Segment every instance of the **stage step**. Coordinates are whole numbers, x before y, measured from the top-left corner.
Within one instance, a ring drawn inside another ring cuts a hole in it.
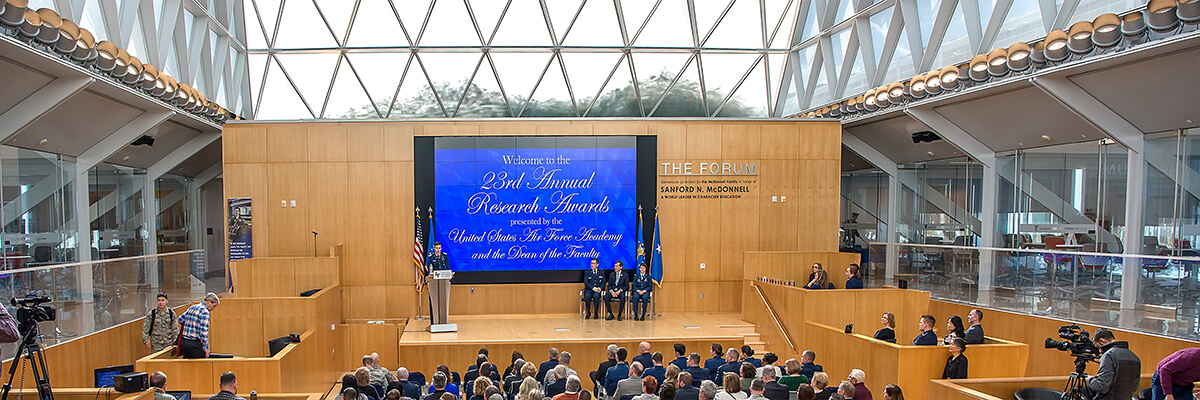
[[[745,323],[747,324],[741,324],[719,325],[718,327],[732,331],[736,333],[743,334],[755,334],[757,326],[754,324]]]

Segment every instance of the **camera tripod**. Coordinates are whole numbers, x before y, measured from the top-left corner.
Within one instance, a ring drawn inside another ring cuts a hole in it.
[[[22,359],[28,359],[35,379],[36,388],[40,400],[54,400],[46,366],[45,356],[39,342],[38,326],[36,322],[31,321],[19,323],[19,331],[23,332],[21,341],[16,354],[9,369],[9,379],[0,389],[0,400],[7,400],[9,395],[16,372],[22,363]]]
[[[1071,373],[1063,392],[1061,400],[1087,400],[1091,398],[1090,391],[1087,385],[1085,369],[1089,359],[1085,357],[1076,357],[1075,363],[1076,369]]]

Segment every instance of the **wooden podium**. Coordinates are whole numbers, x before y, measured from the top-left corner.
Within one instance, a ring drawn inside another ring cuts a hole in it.
[[[449,270],[432,271],[426,278],[430,291],[430,318],[431,318],[429,330],[432,333],[436,333],[457,332],[457,324],[452,324],[448,323],[448,315],[450,288],[450,281],[454,274]]]

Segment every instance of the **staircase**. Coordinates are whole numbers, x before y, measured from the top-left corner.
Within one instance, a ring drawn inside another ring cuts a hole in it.
[[[730,325],[719,325],[720,328],[726,329],[734,332],[742,336],[744,340],[744,344],[749,346],[754,350],[754,354],[759,358],[768,351],[766,348],[767,343],[763,342],[760,334],[756,332],[757,325],[749,323],[744,324]]]

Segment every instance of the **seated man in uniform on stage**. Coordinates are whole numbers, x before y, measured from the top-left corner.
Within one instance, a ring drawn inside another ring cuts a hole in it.
[[[639,362],[646,368],[652,367],[652,362],[651,345],[647,342],[642,341],[638,344],[639,355],[633,357],[633,362]]]
[[[641,377],[654,377],[656,384],[661,384],[661,382],[665,380],[665,369],[663,365],[663,355],[659,352],[654,352],[651,357],[652,361],[652,367],[646,368]]]
[[[710,350],[711,358],[704,361],[704,367],[709,370],[709,375],[715,379],[721,376],[717,370],[726,363],[723,357],[723,346],[718,343],[712,343]]]
[[[647,272],[648,268],[644,262],[638,266],[638,271],[633,280],[633,290],[631,300],[633,304],[634,311],[633,315],[635,320],[640,320],[644,321],[650,301],[650,295],[652,288],[652,282]]]
[[[673,346],[676,357],[670,364],[675,365],[682,371],[687,369],[686,346],[681,343],[675,343]]]
[[[613,320],[614,318],[611,303],[614,299],[619,300],[619,305],[616,318],[618,321],[622,320],[622,315],[629,286],[629,281],[623,271],[623,261],[616,261],[614,264],[614,270],[610,274],[607,280],[607,285],[604,300],[606,310],[608,314],[606,320]]]
[[[627,378],[629,374],[629,366],[626,362],[627,354],[627,350],[621,346],[616,352],[616,356],[617,364],[610,368],[606,373],[604,379],[604,386],[607,394],[611,395],[616,392],[617,385],[619,381]]]
[[[590,261],[590,269],[586,271],[584,279],[585,287],[583,294],[583,298],[586,312],[585,319],[599,319],[598,315],[600,310],[600,301],[603,296],[606,285],[605,278],[602,272],[598,270],[599,264],[599,260],[593,257]]]
[[[689,373],[693,380],[692,386],[699,387],[702,381],[710,379],[710,375],[707,369],[700,366],[701,358],[698,353],[693,352],[688,355],[688,368],[683,371]]]

